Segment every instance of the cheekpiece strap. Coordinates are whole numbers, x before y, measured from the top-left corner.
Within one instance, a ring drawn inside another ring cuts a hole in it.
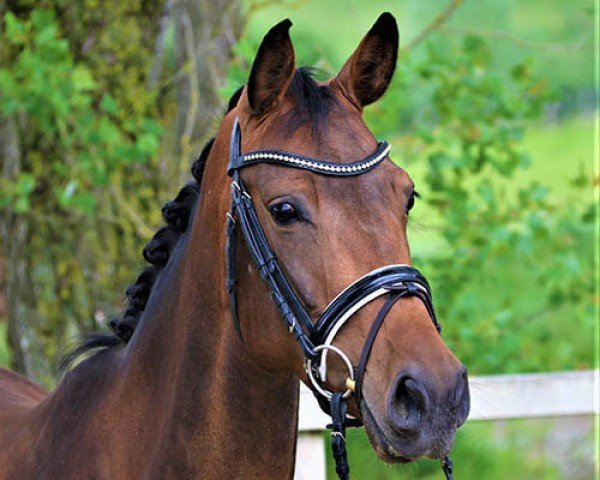
[[[300,345],[306,358],[315,358],[314,347],[305,332],[309,330],[312,325],[309,315],[289,284],[274,255],[263,232],[253,205],[252,199],[246,190],[238,171],[234,171],[231,194],[232,206],[227,219],[227,284],[234,325],[239,336],[243,339],[239,321],[236,294],[235,230],[239,227],[254,263],[263,279],[269,287],[273,299],[285,323]]]

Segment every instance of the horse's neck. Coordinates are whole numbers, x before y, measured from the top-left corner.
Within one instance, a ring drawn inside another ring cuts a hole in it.
[[[31,448],[30,463],[19,464],[14,478],[292,478],[297,416],[298,382],[292,375],[268,371],[258,366],[233,330],[225,292],[222,228],[193,228],[182,239],[157,284],[134,336],[126,348],[102,351],[75,369],[37,409],[28,426],[33,440],[12,442],[25,453]]]
[[[192,228],[190,233],[183,238],[161,280],[126,354],[123,381],[125,394],[135,406],[139,406],[138,419],[143,425],[142,434],[153,452],[147,465],[150,472],[171,472],[178,478],[196,477],[205,478],[284,478],[292,475],[296,428],[298,389],[297,382],[292,376],[266,371],[252,360],[246,347],[236,335],[231,323],[225,291],[222,229]]]

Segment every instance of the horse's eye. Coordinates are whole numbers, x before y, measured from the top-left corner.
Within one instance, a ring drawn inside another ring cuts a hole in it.
[[[407,216],[408,214],[413,207],[415,202],[416,197],[417,198],[419,198],[420,195],[415,191],[413,191],[410,196],[407,203],[406,208],[406,212]]]
[[[299,215],[297,209],[292,203],[288,202],[282,202],[272,205],[269,209],[271,215],[278,223],[283,224],[287,224],[299,219]]]

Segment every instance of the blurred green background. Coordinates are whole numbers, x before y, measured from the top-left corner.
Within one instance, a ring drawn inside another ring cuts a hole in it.
[[[11,305],[0,307],[0,361],[24,371],[49,386],[54,382],[53,367],[75,334],[105,326],[105,319],[120,309],[122,293],[139,268],[141,247],[160,222],[159,207],[186,177],[191,161],[213,128],[226,98],[246,80],[253,56],[266,30],[281,19],[291,17],[297,63],[314,67],[319,78],[334,76],[382,10],[395,14],[402,34],[397,74],[385,98],[366,110],[367,121],[377,136],[393,143],[393,159],[410,173],[421,196],[411,215],[409,234],[415,263],[430,278],[446,341],[474,375],[483,374],[588,369],[598,367],[598,159],[593,156],[598,133],[597,48],[594,44],[598,13],[592,0],[427,1],[250,0],[224,3],[238,13],[231,49],[216,60],[222,71],[212,82],[196,82],[203,96],[216,96],[212,104],[199,103],[204,124],[186,129],[190,94],[180,87],[198,62],[179,58],[184,39],[175,21],[166,21],[162,1],[125,7],[116,2],[82,2],[79,8],[55,2],[4,4],[0,48],[0,110],[6,119],[20,117],[15,128],[25,160],[13,171],[5,166],[0,181],[0,211],[6,224],[0,260],[6,272],[0,281],[5,295],[10,289],[12,260],[22,255],[28,276],[15,280],[35,293],[16,306],[32,320],[8,340]],[[479,422],[467,424],[459,433],[454,454],[458,478],[590,478],[594,475],[592,419],[579,419],[573,424],[550,421]],[[387,466],[376,460],[363,433],[350,433],[350,462],[355,478],[440,478],[438,463],[425,461],[405,466]],[[84,29],[69,30],[69,22],[79,14],[88,21],[114,15],[112,27],[98,33],[99,53],[87,45]],[[24,227],[28,248],[21,252],[6,239]],[[547,446],[564,431],[575,432],[558,451]],[[222,32],[196,33],[197,42],[213,42]],[[152,81],[159,51],[158,80]],[[24,116],[28,129],[18,130]],[[203,50],[206,59],[215,52]]]

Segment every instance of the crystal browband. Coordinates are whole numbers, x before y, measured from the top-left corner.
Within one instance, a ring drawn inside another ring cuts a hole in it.
[[[386,158],[390,151],[390,146],[387,142],[383,141],[378,144],[377,150],[371,155],[359,161],[351,163],[339,163],[327,162],[283,151],[275,150],[263,150],[249,153],[232,158],[230,163],[229,170],[241,168],[255,164],[262,163],[268,163],[277,164],[290,167],[303,169],[326,175],[343,176],[351,176],[366,172],[374,168]]]

